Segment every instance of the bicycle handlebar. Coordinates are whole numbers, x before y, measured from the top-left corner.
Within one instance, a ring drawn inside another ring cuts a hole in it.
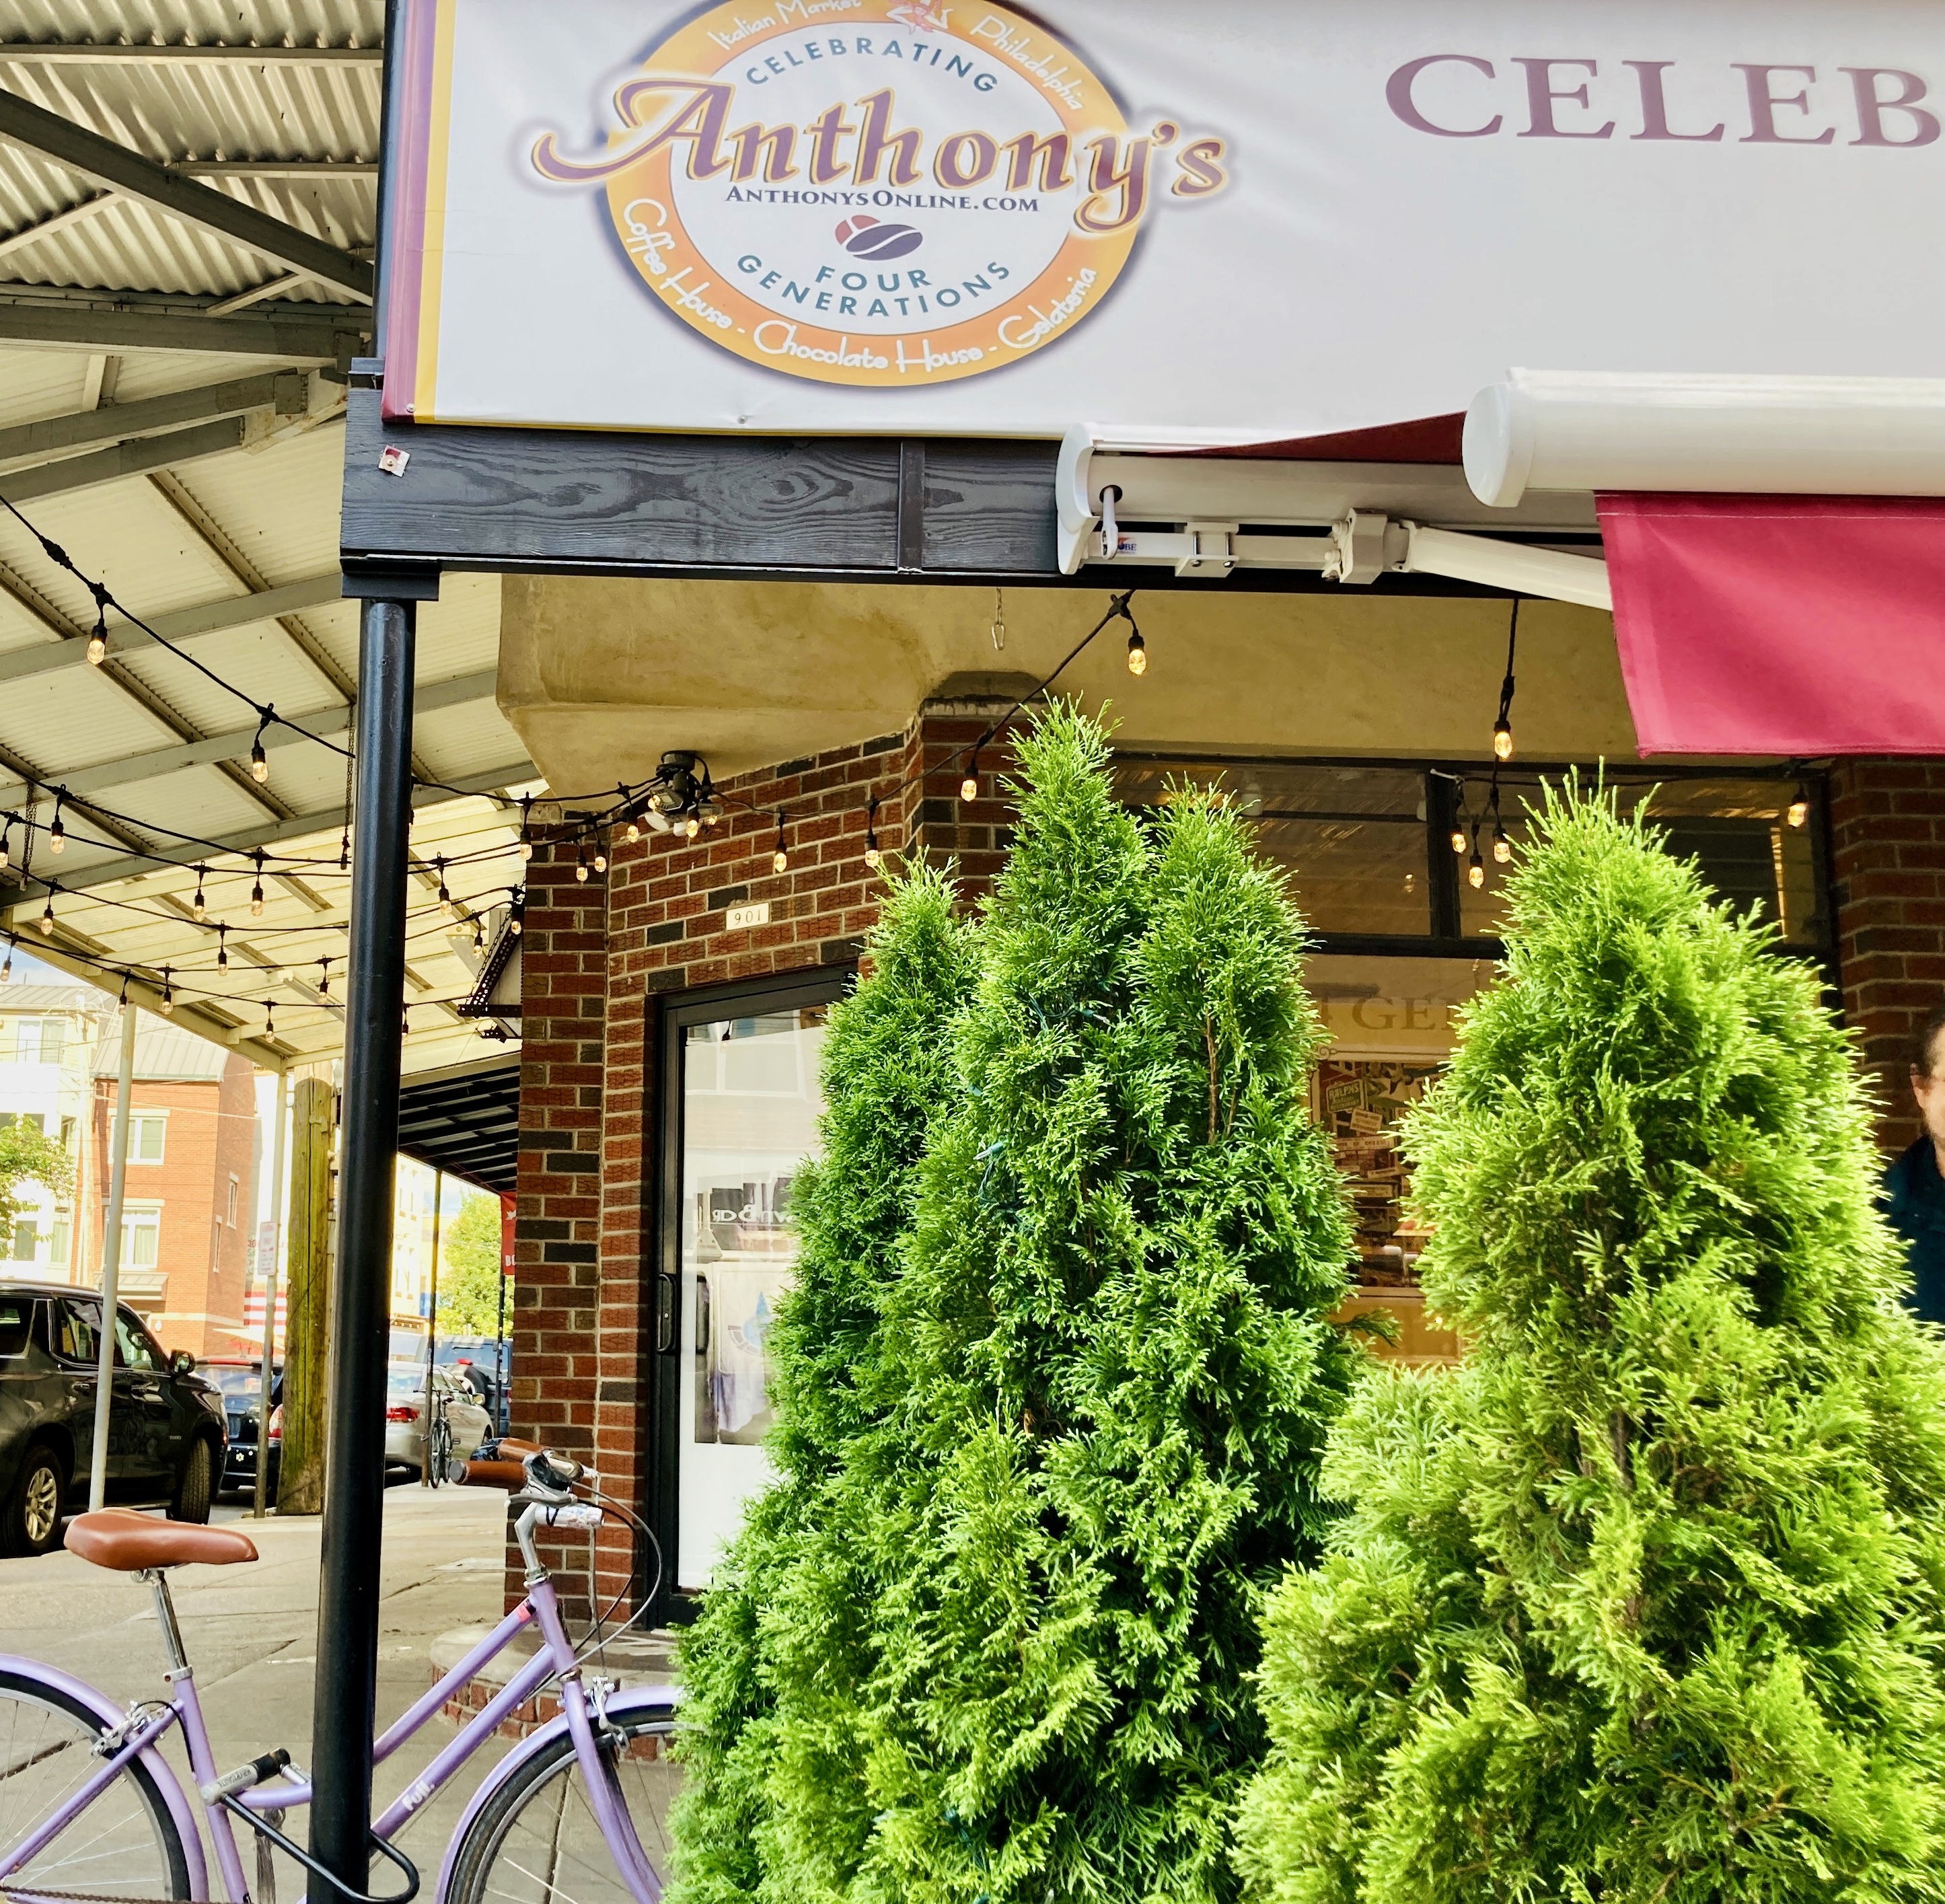
[[[529,1477],[523,1463],[514,1460],[476,1460],[455,1461],[448,1471],[448,1480],[461,1486],[498,1487],[510,1493],[519,1491],[527,1485]]]

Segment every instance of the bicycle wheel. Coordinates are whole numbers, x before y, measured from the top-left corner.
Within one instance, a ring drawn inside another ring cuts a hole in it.
[[[475,1819],[458,1851],[448,1904],[627,1904],[633,1894],[612,1861],[594,1813],[571,1738],[564,1735],[513,1773]],[[675,1727],[666,1716],[624,1713],[614,1721],[628,1740],[625,1749],[605,1754],[609,1775],[652,1867],[665,1881],[670,1867],[667,1816],[681,1776],[667,1752]]]
[[[29,1862],[8,1872],[3,1882],[8,1890],[43,1889],[98,1896],[185,1899],[190,1896],[187,1860],[174,1820],[151,1772],[137,1761],[126,1765],[100,1794]],[[17,1844],[100,1767],[92,1748],[100,1735],[100,1721],[82,1702],[23,1673],[0,1670],[0,1847]]]
[[[432,1434],[428,1469],[431,1484],[436,1487],[445,1483],[453,1459],[453,1444],[450,1426],[442,1413],[435,1423]]]

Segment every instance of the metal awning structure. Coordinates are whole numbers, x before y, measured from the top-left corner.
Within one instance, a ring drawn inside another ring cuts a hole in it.
[[[177,1021],[279,1069],[337,1054],[350,878],[341,865],[356,660],[357,607],[340,599],[339,516],[347,366],[369,344],[384,0],[251,0],[217,17],[190,0],[0,0],[0,493],[73,562],[70,573],[18,521],[0,512],[0,809],[35,821],[1,834],[0,912],[36,957],[114,990],[132,966],[131,997],[159,1006],[165,967]],[[406,1071],[443,1070],[479,1056],[479,1027],[452,1009],[475,984],[474,926],[520,878],[515,795],[537,775],[494,701],[500,607],[496,578],[453,577],[419,614]],[[97,609],[85,581],[100,581],[179,652],[110,613],[100,666],[88,655]],[[263,726],[256,708],[270,704],[295,726]],[[440,860],[461,917],[439,905]],[[59,792],[63,850],[48,850]],[[268,778],[250,769],[260,738]]]
[[[520,1068],[518,1057],[497,1055],[413,1076],[400,1092],[399,1148],[401,1153],[493,1193],[511,1194],[515,1188]]]

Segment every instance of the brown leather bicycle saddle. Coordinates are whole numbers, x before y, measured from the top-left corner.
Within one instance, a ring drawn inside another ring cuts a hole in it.
[[[230,1528],[168,1521],[128,1508],[106,1508],[79,1515],[68,1524],[63,1542],[66,1547],[91,1564],[115,1570],[133,1571],[192,1564],[219,1565],[257,1560],[257,1551],[248,1537]]]

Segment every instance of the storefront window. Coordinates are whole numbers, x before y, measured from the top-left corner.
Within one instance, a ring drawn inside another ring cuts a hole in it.
[[[1120,764],[1119,787],[1123,799],[1137,806],[1160,806],[1185,781],[1222,788],[1255,822],[1260,849],[1268,856],[1300,872],[1303,910],[1321,929],[1344,933],[1423,937],[1432,932],[1424,775],[1419,771],[1364,766],[1254,762],[1191,763],[1129,760]]]
[[[1813,812],[1805,799],[1802,825],[1792,825],[1789,815],[1800,794],[1795,781],[1678,778],[1620,789],[1620,804],[1626,813],[1644,809],[1647,819],[1665,832],[1670,851],[1695,861],[1717,895],[1744,910],[1753,905],[1765,920],[1780,926],[1783,944],[1807,951],[1820,949],[1828,937],[1820,904]],[[1486,781],[1475,780],[1466,787],[1469,820],[1478,819],[1484,885],[1476,888],[1462,877],[1460,897],[1463,934],[1495,937],[1502,929],[1506,874],[1511,869],[1493,855],[1494,820],[1485,803]],[[1515,781],[1502,780],[1500,822],[1509,843],[1524,840],[1525,803],[1537,794],[1530,775]]]
[[[1315,1076],[1314,1108],[1345,1179],[1355,1213],[1358,1292],[1344,1313],[1383,1308],[1398,1324],[1399,1339],[1382,1353],[1420,1363],[1455,1360],[1456,1339],[1426,1324],[1416,1271],[1426,1237],[1408,1212],[1409,1173],[1397,1142],[1399,1122],[1436,1079],[1455,1043],[1459,1009],[1493,980],[1509,874],[1527,830],[1527,805],[1570,770],[1557,764],[1463,763],[1231,759],[1127,755],[1117,760],[1117,790],[1135,808],[1162,806],[1184,782],[1222,789],[1253,824],[1260,852],[1288,871],[1291,892],[1315,936],[1305,975],[1330,1036]],[[1719,896],[1777,925],[1781,947],[1802,955],[1829,957],[1818,781],[1783,771],[1722,775],[1680,768],[1656,773],[1630,765],[1605,773],[1628,813],[1644,809],[1675,853],[1695,860]],[[1580,767],[1583,784],[1603,770]]]
[[[1506,880],[1543,780],[1558,784],[1569,768],[1516,763],[1494,778],[1490,764],[1276,760],[1126,756],[1117,761],[1117,790],[1136,808],[1163,806],[1184,782],[1221,788],[1253,824],[1260,851],[1290,872],[1292,894],[1325,950],[1411,952],[1414,944],[1463,957],[1466,941],[1496,940],[1503,926]],[[1829,932],[1819,860],[1819,783],[1785,772],[1722,776],[1678,768],[1657,773],[1632,766],[1607,774],[1626,812],[1643,807],[1677,854],[1694,859],[1720,896],[1779,925],[1781,944],[1792,951],[1828,956]],[[1601,771],[1585,765],[1577,770],[1586,784]]]
[[[674,1207],[678,1224],[674,1383],[662,1418],[673,1431],[676,1450],[676,1586],[684,1590],[705,1587],[723,1548],[740,1528],[745,1501],[769,1481],[771,1469],[762,1444],[774,1422],[769,1335],[781,1299],[791,1286],[798,1242],[789,1222],[791,1188],[805,1158],[815,1149],[821,1101],[820,1059],[828,1005],[818,1002],[695,1017],[676,1027],[670,1046],[679,1068],[680,1140]]]

